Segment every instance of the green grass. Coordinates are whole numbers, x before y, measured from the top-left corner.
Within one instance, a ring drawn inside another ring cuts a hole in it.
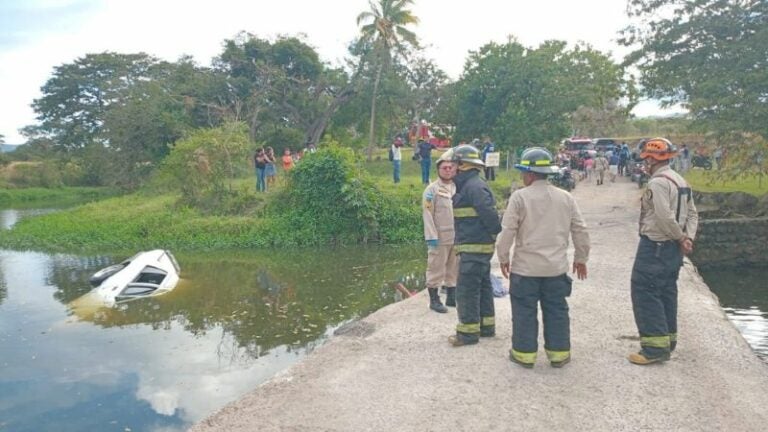
[[[113,189],[100,187],[63,187],[59,188],[32,188],[4,189],[0,190],[0,207],[40,206],[47,206],[56,207],[74,204],[90,202],[116,195],[117,191]]]
[[[756,196],[760,196],[768,192],[768,178],[760,178],[756,176],[742,177],[733,178],[717,171],[706,171],[698,169],[694,169],[686,173],[685,178],[691,185],[694,190],[702,192],[744,192]]]

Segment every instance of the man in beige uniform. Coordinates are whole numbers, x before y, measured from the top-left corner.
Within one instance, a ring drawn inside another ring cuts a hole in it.
[[[597,175],[597,185],[602,185],[604,181],[605,173],[609,168],[609,161],[605,156],[603,152],[599,152],[597,157],[594,161],[593,169]]]
[[[568,263],[567,252],[569,237],[573,239],[575,250],[573,270],[581,280],[587,277],[587,263],[590,247],[590,242],[586,225],[572,196],[567,192],[548,184],[545,176],[558,172],[550,152],[543,148],[533,147],[521,154],[521,163],[514,166],[522,172],[524,188],[516,190],[510,197],[502,222],[502,230],[496,242],[496,250],[503,275],[509,278],[513,328],[511,361],[531,369],[536,361],[538,346],[538,303],[541,303],[546,354],[553,367],[562,367],[570,361],[570,335],[568,305],[566,299],[571,293],[572,279],[567,275]],[[510,249],[514,243],[514,256],[510,263]]]
[[[675,147],[665,138],[654,138],[645,143],[640,155],[644,160],[652,176],[641,201],[641,214],[639,227],[640,239],[631,276],[631,295],[634,315],[640,338],[641,351],[630,355],[628,359],[632,364],[645,365],[667,361],[677,342],[677,282],[684,255],[691,253],[698,224],[698,216],[691,189],[683,178],[669,167],[669,162],[677,153]]]
[[[437,163],[438,179],[427,186],[424,191],[422,200],[424,228],[424,234],[428,249],[428,259],[426,277],[426,284],[430,298],[430,309],[440,313],[446,313],[447,309],[441,302],[438,291],[439,286],[444,286],[446,290],[446,306],[455,306],[455,291],[457,276],[458,258],[454,250],[454,222],[452,200],[456,187],[452,180],[456,173],[456,163],[451,161],[452,151],[450,150],[441,155]]]

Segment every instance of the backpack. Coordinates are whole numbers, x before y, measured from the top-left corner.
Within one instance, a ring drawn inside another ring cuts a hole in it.
[[[388,154],[388,159],[389,161],[393,161],[394,159],[394,153],[393,148],[394,147],[390,146]]]

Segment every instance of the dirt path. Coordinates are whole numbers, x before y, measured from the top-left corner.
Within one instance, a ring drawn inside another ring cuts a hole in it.
[[[679,346],[670,363],[640,368],[626,362],[626,355],[638,348],[629,295],[629,276],[637,241],[636,226],[640,193],[636,185],[623,178],[617,183],[598,187],[582,181],[574,192],[590,227],[592,246],[588,280],[576,282],[570,299],[573,361],[563,369],[550,368],[541,348],[537,366],[530,371],[511,363],[506,356],[511,345],[510,298],[496,299],[497,336],[472,347],[452,348],[445,342],[456,322],[455,312],[441,315],[428,311],[425,293],[385,308],[359,322],[344,335],[336,336],[306,359],[193,427],[193,431],[505,431],[516,430],[539,431],[565,430],[594,431],[764,431],[768,422],[768,366],[759,361],[722,311],[690,262],[686,262],[680,278]]]

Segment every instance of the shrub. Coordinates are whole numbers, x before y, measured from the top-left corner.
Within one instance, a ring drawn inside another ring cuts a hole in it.
[[[270,242],[274,244],[338,244],[379,242],[394,239],[402,240],[402,233],[397,233],[401,225],[413,223],[414,212],[410,205],[402,206],[403,201],[395,199],[379,190],[361,167],[353,152],[334,143],[326,143],[315,153],[306,155],[289,175],[287,187],[276,196],[268,213],[274,234]]]
[[[197,130],[189,136],[177,142],[172,151],[163,164],[158,175],[170,185],[181,191],[181,198],[179,204],[213,212],[227,208],[221,204],[241,200],[242,192],[233,185],[241,171],[241,167],[247,164],[249,160],[247,126],[242,123],[229,123],[217,128]]]

